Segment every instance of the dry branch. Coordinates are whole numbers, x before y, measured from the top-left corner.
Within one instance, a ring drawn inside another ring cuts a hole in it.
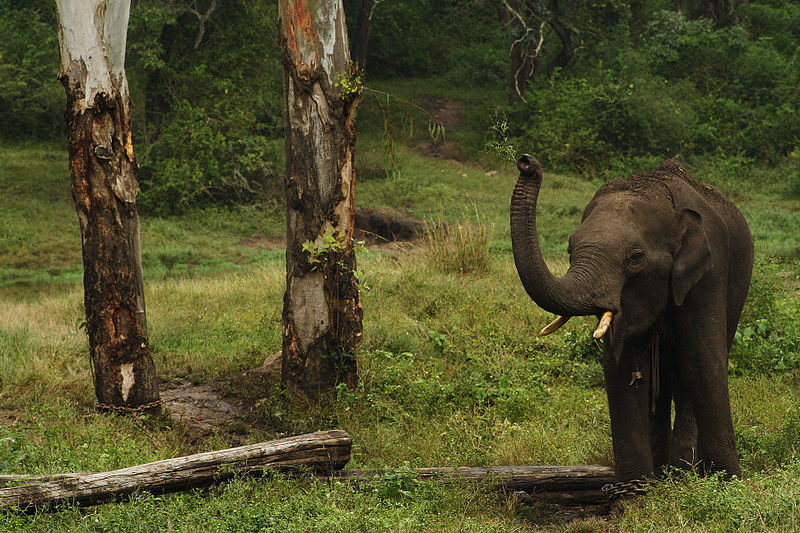
[[[278,440],[164,460],[108,472],[81,474],[60,474],[49,476],[20,476],[22,481],[38,479],[39,483],[0,488],[0,509],[37,507],[43,504],[68,501],[87,504],[140,490],[165,492],[200,486],[231,478],[235,474],[256,473],[275,468],[293,466],[304,466],[323,471],[341,469],[349,461],[352,439],[345,431],[331,430],[296,436]],[[6,477],[5,482],[11,481]]]

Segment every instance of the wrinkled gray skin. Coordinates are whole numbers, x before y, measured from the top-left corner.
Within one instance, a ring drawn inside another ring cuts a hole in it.
[[[694,181],[676,160],[665,161],[654,170],[601,186],[584,211],[582,223],[569,238],[570,268],[562,278],[553,277],[541,256],[536,226],[536,204],[542,179],[542,166],[526,154],[517,162],[521,173],[511,201],[511,230],[515,261],[523,286],[534,301],[545,310],[564,316],[614,314],[610,329],[604,336],[603,366],[610,412],[617,481],[638,479],[659,473],[665,465],[725,471],[727,476],[740,475],[728,394],[728,355],[750,283],[753,260],[753,244],[748,226],[739,211],[714,188]],[[671,404],[674,400],[677,414],[672,425]]]

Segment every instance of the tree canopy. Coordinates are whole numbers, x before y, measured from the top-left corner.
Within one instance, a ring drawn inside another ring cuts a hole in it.
[[[507,117],[509,140],[540,156],[546,165],[596,174],[614,167],[621,161],[676,155],[736,158],[771,163],[796,153],[800,138],[800,6],[790,0],[716,1],[522,0],[416,1],[398,0],[376,3],[367,53],[366,83],[392,79],[436,77],[457,86],[511,88],[513,45],[523,39],[533,40],[537,66],[526,73],[527,89],[518,103],[487,102],[480,127],[489,133],[495,106]],[[135,141],[141,162],[142,209],[163,214],[207,203],[249,203],[280,196],[280,170],[283,166],[282,67],[277,41],[276,1],[134,0],[131,13],[127,67],[134,104]],[[54,6],[49,0],[0,1],[0,139],[53,139],[62,135],[63,96],[55,80],[58,63]],[[353,33],[363,1],[347,0],[344,7]],[[572,50],[568,56],[553,18],[568,32]]]

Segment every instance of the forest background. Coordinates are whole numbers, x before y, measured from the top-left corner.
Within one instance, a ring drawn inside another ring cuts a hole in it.
[[[360,258],[366,324],[357,391],[340,390],[317,406],[299,405],[263,382],[240,376],[279,348],[282,251],[263,244],[283,233],[283,71],[277,40],[277,7],[274,1],[132,1],[126,67],[134,105],[134,142],[138,159],[144,259],[154,354],[163,388],[176,383],[208,383],[249,405],[248,416],[199,441],[178,425],[93,415],[85,338],[80,332],[80,239],[69,192],[54,4],[47,0],[0,3],[0,366],[2,414],[0,470],[17,473],[102,470],[220,446],[328,427],[342,427],[355,436],[353,465],[400,468],[392,479],[363,491],[275,477],[265,486],[244,478],[212,492],[166,497],[136,495],[126,504],[80,510],[69,506],[36,518],[6,515],[0,522],[8,530],[35,530],[46,520],[55,530],[153,530],[211,524],[218,530],[323,530],[332,523],[371,529],[514,531],[543,525],[566,530],[678,530],[688,524],[709,530],[799,530],[800,418],[798,385],[800,134],[800,6],[790,0],[663,1],[569,0],[542,2],[386,0],[377,3],[367,53],[358,123],[356,204],[400,210],[427,220],[453,220],[465,236],[460,243],[434,233],[422,251],[366,251]],[[713,183],[743,209],[756,239],[757,262],[754,283],[730,362],[736,434],[748,480],[726,485],[714,479],[662,484],[641,507],[610,523],[595,519],[552,525],[553,515],[479,488],[416,487],[402,466],[611,462],[602,378],[587,324],[570,325],[547,341],[532,336],[549,318],[526,299],[512,271],[507,215],[515,154],[533,153],[550,173],[543,192],[543,249],[557,269],[565,267],[565,239],[599,183],[651,168],[666,157],[680,157],[699,179]],[[445,158],[430,158],[427,114],[406,101],[436,112],[456,101],[459,119],[444,134],[456,147]],[[529,52],[542,42],[519,94],[512,86],[513,43],[523,38]],[[354,29],[362,2],[345,1],[349,25]],[[553,18],[569,31],[570,54],[552,22]],[[507,8],[526,13],[527,35]]]

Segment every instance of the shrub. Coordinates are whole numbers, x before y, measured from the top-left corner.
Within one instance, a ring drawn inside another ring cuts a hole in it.
[[[759,262],[755,267],[747,302],[742,315],[730,355],[730,367],[732,372],[752,371],[770,373],[795,370],[800,366],[800,358],[798,354],[797,329],[798,314],[796,309],[787,308],[784,290],[777,275],[781,269],[781,265],[773,260]]]
[[[244,110],[230,109],[228,116],[214,117],[205,109],[184,101],[179,103],[157,139],[142,158],[142,167],[139,180],[143,191],[139,202],[143,209],[163,214],[180,212],[189,207],[212,203],[249,204],[278,194],[280,187],[279,176],[283,162],[283,141],[262,136],[251,130],[255,119]]]
[[[715,29],[711,20],[707,18],[687,19],[682,11],[669,11],[665,10],[654,13],[644,32],[643,37],[651,67],[657,73],[666,78],[686,78],[693,77],[703,85],[711,83],[725,76],[729,68],[747,45],[749,34],[739,26],[728,28]]]
[[[513,109],[511,115],[513,141],[538,155],[546,166],[564,169],[578,170],[590,175],[596,175],[610,166],[613,159],[657,153],[664,158],[678,153],[688,145],[697,122],[697,117],[691,105],[692,89],[686,82],[667,83],[662,79],[604,70],[592,78],[564,78],[554,77],[544,82],[526,95],[528,102]]]
[[[63,89],[56,79],[59,66],[57,35],[54,4],[40,0],[21,3],[24,7],[13,7],[13,2],[2,0],[0,4],[0,81],[0,137],[15,139],[53,139],[64,131],[64,120],[65,98]]]

